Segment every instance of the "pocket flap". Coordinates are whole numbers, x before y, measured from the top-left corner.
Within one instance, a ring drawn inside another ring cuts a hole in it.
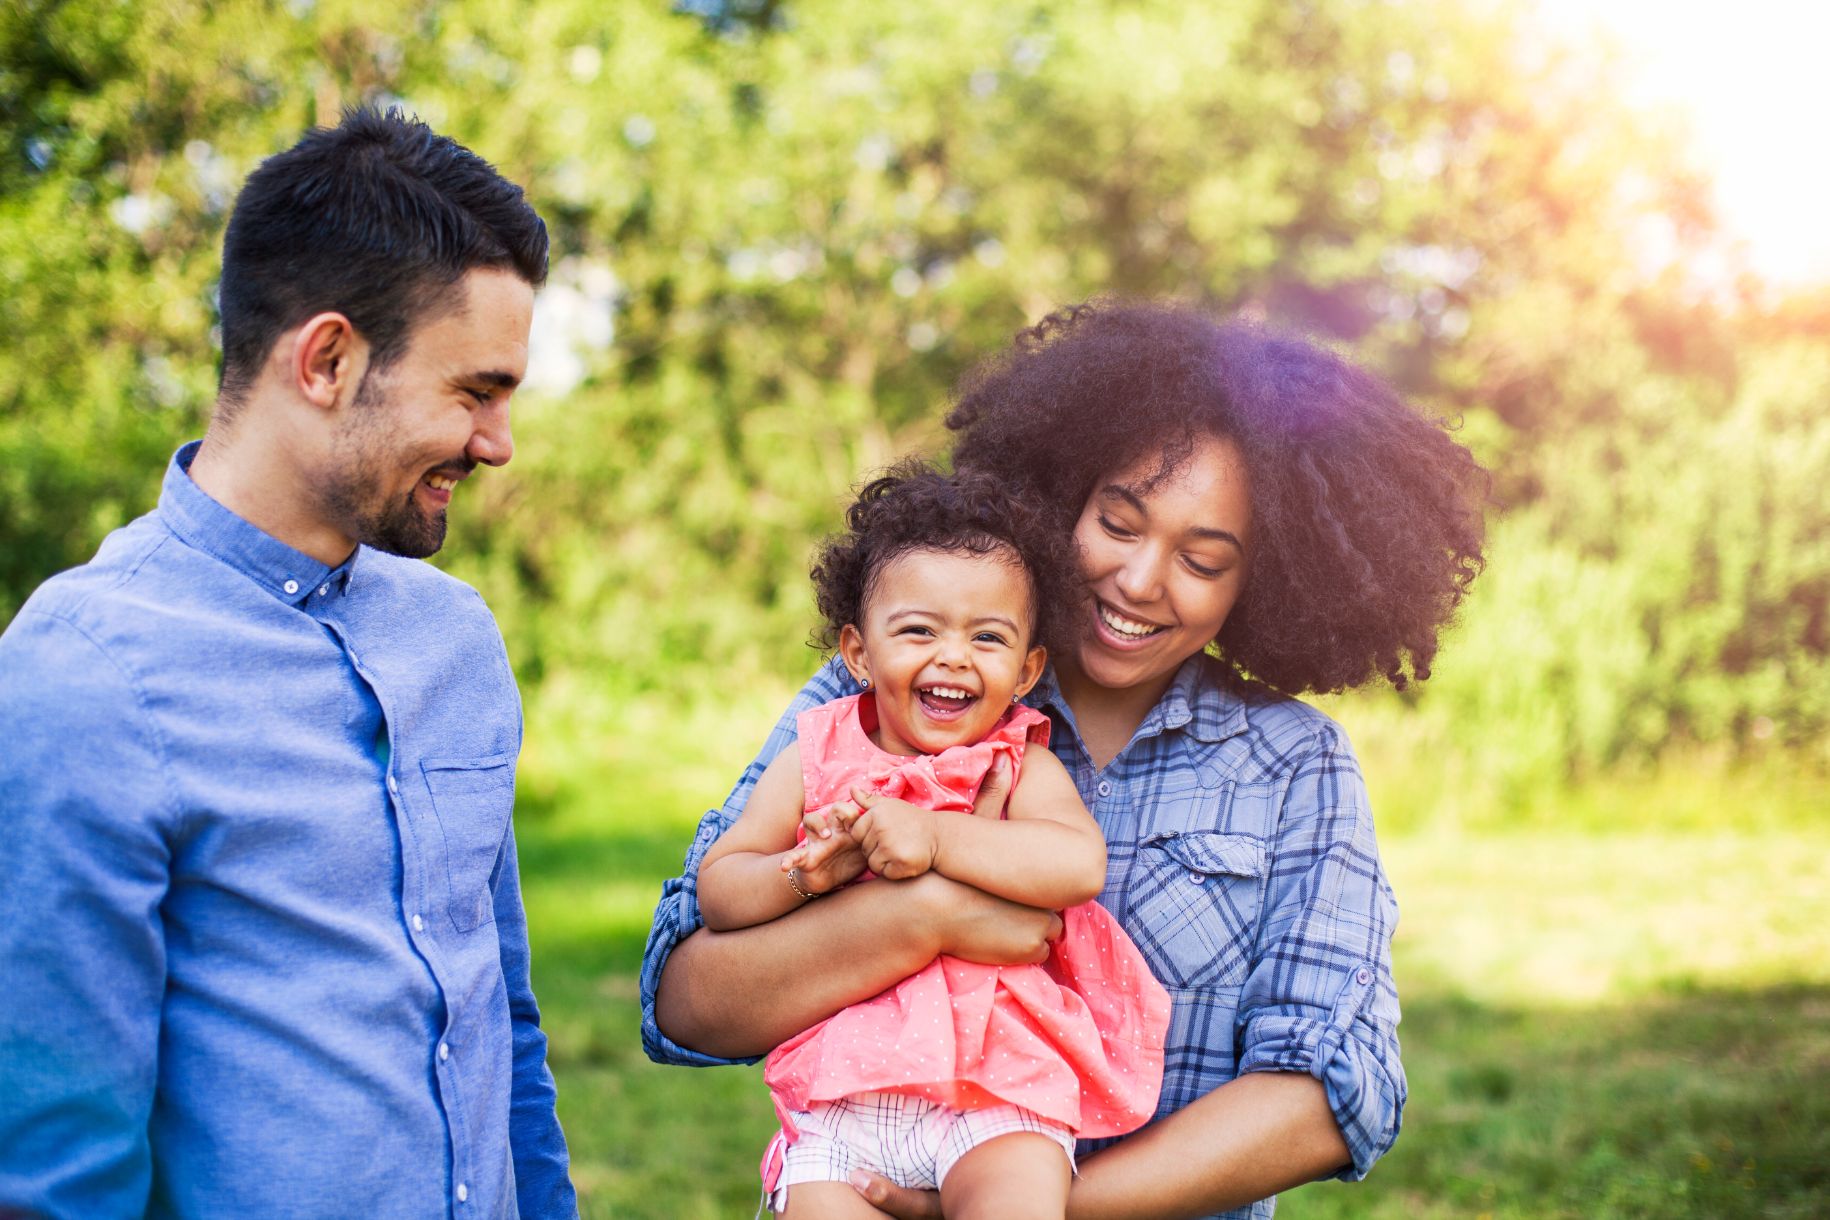
[[[1262,839],[1246,834],[1212,831],[1169,831],[1150,836],[1143,841],[1145,845],[1162,851],[1189,870],[1209,875],[1228,875],[1255,878],[1263,875],[1267,849]]]
[[[424,759],[421,763],[422,772],[435,796],[447,792],[462,793],[512,787],[514,782],[514,766],[518,757],[512,753],[473,758],[451,759]]]

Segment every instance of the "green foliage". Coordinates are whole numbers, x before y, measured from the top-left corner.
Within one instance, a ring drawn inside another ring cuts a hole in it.
[[[1347,342],[1435,410],[1457,417],[1497,475],[1493,563],[1420,703],[1379,696],[1352,706],[1427,747],[1438,774],[1469,773],[1514,794],[1679,748],[1794,749],[1821,761],[1830,739],[1825,546],[1824,306],[1804,297],[1766,315],[1686,271],[1716,247],[1704,184],[1669,138],[1612,101],[1608,65],[1548,45],[1507,8],[1270,0],[847,5],[832,1],[679,4],[431,0],[379,10],[345,1],[132,5],[113,0],[22,0],[0,11],[0,429],[0,616],[152,501],[165,454],[201,428],[213,393],[216,249],[236,185],[258,159],[353,101],[401,101],[523,181],[553,228],[555,260],[513,466],[467,485],[442,563],[483,589],[504,626],[536,726],[612,727],[790,680],[811,666],[805,559],[863,473],[907,449],[939,450],[947,390],[969,363],[1051,308],[1103,291],[1184,296],[1285,320]]]

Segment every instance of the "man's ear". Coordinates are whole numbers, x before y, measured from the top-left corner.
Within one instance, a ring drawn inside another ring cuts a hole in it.
[[[311,317],[299,328],[293,340],[288,375],[296,392],[308,402],[321,410],[332,411],[352,400],[367,362],[367,346],[346,316],[339,312],[327,311]]]
[[[855,680],[868,687],[870,679],[868,659],[861,634],[854,624],[846,624],[841,629],[838,646],[841,659]]]

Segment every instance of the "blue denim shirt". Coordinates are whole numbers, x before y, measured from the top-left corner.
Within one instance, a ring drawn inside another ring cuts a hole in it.
[[[1363,779],[1345,735],[1327,716],[1295,700],[1243,700],[1222,682],[1218,663],[1200,655],[1187,660],[1130,741],[1103,770],[1094,767],[1051,671],[1026,699],[1054,721],[1050,747],[1066,766],[1109,842],[1107,884],[1099,899],[1128,931],[1173,999],[1159,1118],[1242,1074],[1257,1071],[1305,1072],[1321,1081],[1353,1160],[1338,1176],[1361,1178],[1396,1139],[1407,1089],[1396,1034],[1399,1012],[1389,950],[1398,912],[1379,860]],[[703,925],[696,894],[697,868],[707,849],[736,820],[764,768],[794,737],[797,712],[859,689],[836,660],[817,673],[794,700],[722,808],[705,815],[679,877],[665,882],[641,970],[645,1049],[656,1061],[692,1065],[728,1063],[672,1043],[655,1023],[654,1005],[661,972],[675,944]],[[1224,1215],[1262,1220],[1273,1213],[1274,1199]],[[1082,1141],[1082,1155],[1118,1141]]]
[[[194,443],[173,458],[157,510],[110,535],[91,562],[46,582],[0,638],[0,836],[7,858],[0,925],[0,1210],[52,1215],[498,1217],[576,1214],[534,1000],[511,822],[521,709],[499,634],[478,594],[426,564],[365,549],[332,570],[258,530],[204,494],[187,475]]]

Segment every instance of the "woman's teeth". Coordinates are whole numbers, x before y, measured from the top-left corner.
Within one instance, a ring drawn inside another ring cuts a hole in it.
[[[1162,627],[1142,622],[1120,615],[1103,604],[1099,604],[1098,611],[1101,621],[1116,634],[1129,639],[1142,639],[1166,629]]]

